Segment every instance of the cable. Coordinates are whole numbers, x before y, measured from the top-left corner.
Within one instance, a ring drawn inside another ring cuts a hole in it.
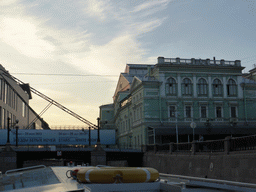
[[[12,74],[27,75],[35,75],[50,76],[82,76],[86,77],[95,76],[104,76],[102,77],[107,76],[111,76],[116,77],[120,75],[89,75],[75,74],[47,74],[33,73],[12,73]]]

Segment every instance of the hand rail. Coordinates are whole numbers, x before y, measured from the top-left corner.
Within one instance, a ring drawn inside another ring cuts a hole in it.
[[[34,166],[23,168],[17,169],[7,170],[5,173],[6,176],[8,176],[8,174],[9,174],[12,173],[10,174],[22,171],[31,170],[38,168],[46,168],[46,166],[44,165],[36,165],[38,166]]]
[[[256,188],[256,184],[248,183],[239,182],[231,181],[221,180],[217,179],[203,178],[189,176],[177,175],[169,174],[159,173],[159,175],[165,177],[169,177],[181,179],[191,180],[205,182],[214,183],[218,184],[231,185],[241,187],[245,187]]]

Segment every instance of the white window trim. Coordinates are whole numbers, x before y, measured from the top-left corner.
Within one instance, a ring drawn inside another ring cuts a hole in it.
[[[185,104],[184,107],[184,121],[191,122],[193,119],[193,106],[190,104]],[[191,107],[191,117],[186,117],[186,107],[189,106]]]
[[[176,122],[177,120],[177,115],[176,117],[177,113],[176,114],[177,110],[177,105],[175,104],[169,104],[168,107],[168,121],[171,122]],[[175,107],[175,114],[176,112],[175,117],[171,117],[170,114],[170,107],[173,106]]]
[[[200,120],[200,121],[205,122],[208,117],[208,105],[206,104],[200,104],[199,108]],[[201,109],[202,106],[205,106],[206,108],[206,117],[204,118],[202,118]]]
[[[232,119],[237,120],[238,118],[238,109],[237,105],[230,105],[229,109],[230,113],[230,119]],[[235,117],[231,117],[231,107],[235,107],[236,111],[236,117],[234,118]]]
[[[215,121],[223,121],[223,105],[221,104],[216,104],[215,107],[215,112],[214,110],[215,116]],[[218,118],[217,115],[216,111],[217,107],[221,107],[221,117]]]

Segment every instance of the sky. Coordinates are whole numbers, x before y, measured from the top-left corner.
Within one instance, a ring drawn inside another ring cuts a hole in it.
[[[216,57],[217,60],[223,59],[228,60],[241,60],[242,66],[246,67],[243,72],[248,72],[256,62],[256,0],[111,0],[0,0],[0,64],[14,76],[54,100],[96,125],[99,114],[99,106],[113,102],[113,96],[120,73],[124,71],[126,64],[156,64],[158,56],[169,58],[199,58],[203,59]],[[83,126],[85,124],[52,105],[41,117],[52,127],[61,126]],[[39,114],[49,103],[33,93],[30,106]]]

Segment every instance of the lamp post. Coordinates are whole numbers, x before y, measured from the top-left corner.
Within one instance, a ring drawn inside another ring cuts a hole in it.
[[[89,125],[89,146],[91,146],[91,127]]]
[[[179,112],[175,112],[176,118],[176,143],[178,144],[179,143],[178,134],[178,118]]]
[[[16,147],[18,147],[18,132],[19,126],[15,126],[16,130]]]
[[[10,130],[10,119],[8,116],[7,121],[7,144],[10,144],[9,134]]]
[[[97,145],[100,145],[100,118],[97,118],[97,125],[98,131],[97,134],[98,132]]]
[[[14,126],[20,122],[18,121],[20,120],[16,119],[15,123],[10,124],[12,123],[10,123],[11,118],[9,116],[7,119],[7,144],[10,144],[10,126]],[[16,130],[16,146],[17,146],[18,132],[18,128],[19,128],[17,125]]]

